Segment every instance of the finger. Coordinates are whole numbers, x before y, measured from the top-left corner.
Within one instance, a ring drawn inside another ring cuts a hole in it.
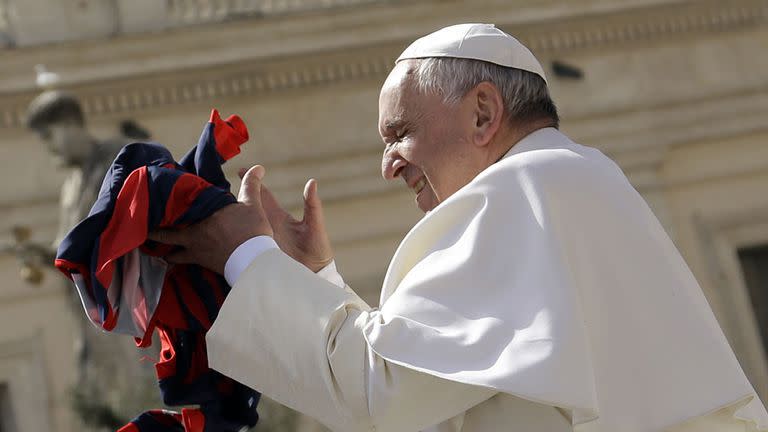
[[[318,192],[318,182],[314,179],[310,179],[306,184],[304,190],[304,212],[303,221],[311,226],[324,225],[324,217],[322,205]]]
[[[249,169],[244,167],[239,169],[238,170],[238,176],[241,180],[243,179],[245,175],[248,170]]]
[[[248,170],[243,177],[239,194],[238,201],[248,204],[255,204],[261,206],[261,181],[265,174],[265,168],[260,165],[255,165]]]
[[[167,230],[156,230],[148,233],[147,238],[154,241],[165,244],[174,245],[178,245],[185,246],[187,243],[187,237],[183,233],[179,231]]]

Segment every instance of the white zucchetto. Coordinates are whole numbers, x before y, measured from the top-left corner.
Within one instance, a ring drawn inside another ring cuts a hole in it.
[[[541,65],[529,49],[512,36],[497,28],[492,24],[483,24],[472,23],[468,24],[460,24],[446,27],[420,38],[407,47],[395,62],[404,60],[437,57],[465,58],[485,61],[499,65],[523,70],[537,74],[547,81],[544,71]]]

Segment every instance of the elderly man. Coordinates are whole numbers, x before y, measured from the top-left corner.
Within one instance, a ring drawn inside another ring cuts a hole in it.
[[[467,24],[448,27],[414,42],[400,57],[381,90],[379,129],[385,145],[381,174],[388,179],[402,178],[415,193],[417,206],[427,214],[404,239],[387,270],[379,310],[366,305],[336,274],[314,180],[305,189],[305,219],[292,221],[262,184],[265,168],[254,166],[244,175],[239,204],[227,207],[186,232],[157,233],[157,239],[187,247],[168,260],[199,263],[224,273],[233,288],[206,340],[212,367],[340,431],[404,431],[647,432],[667,430],[742,431],[768,428],[768,417],[727,344],[697,284],[657,220],[617,166],[598,151],[574,143],[558,131],[558,117],[540,64],[524,46],[492,25]]]

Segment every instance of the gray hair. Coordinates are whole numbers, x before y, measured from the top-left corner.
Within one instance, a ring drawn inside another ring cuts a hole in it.
[[[537,74],[514,68],[505,67],[484,61],[460,58],[433,58],[418,59],[413,72],[417,89],[423,92],[442,95],[445,103],[454,105],[479,83],[488,81],[499,89],[509,120],[511,124],[545,118],[552,119],[554,128],[559,126],[559,118],[556,107],[551,98],[546,82]]]

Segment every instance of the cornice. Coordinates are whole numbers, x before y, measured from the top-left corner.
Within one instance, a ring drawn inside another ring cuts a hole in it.
[[[687,34],[694,35],[730,31],[768,23],[768,2],[764,0],[746,1],[695,1],[673,6],[641,8],[610,14],[598,14],[575,19],[571,22],[559,23],[560,31],[553,32],[549,29],[536,30],[530,35],[523,36],[523,40],[534,52],[559,53],[563,51],[606,48],[641,42],[676,38]]]
[[[68,86],[82,97],[87,116],[94,117],[210,100],[226,97],[245,97],[302,88],[371,79],[379,80],[385,76],[402,46],[412,39],[410,33],[430,26],[420,25],[398,33],[410,35],[393,40],[372,42],[361,36],[360,41],[337,41],[326,46],[305,47],[309,52],[266,53],[264,57],[248,58],[247,52],[239,61],[186,68],[182,65],[155,73],[138,70],[129,76],[103,76],[95,78],[84,72],[81,81],[73,79]],[[600,49],[704,33],[715,33],[747,28],[768,23],[768,3],[764,0],[743,0],[739,1],[695,1],[608,11],[599,11],[580,16],[547,17],[538,21],[519,23],[513,20],[513,8],[507,6],[493,11],[499,26],[515,33],[542,58],[578,50]],[[17,128],[22,126],[25,107],[37,91],[29,85],[13,91],[0,91],[0,128]],[[179,37],[178,32],[168,36],[162,34],[154,35],[157,44],[163,44],[166,37]],[[88,49],[109,50],[111,42],[102,42],[100,47]],[[216,52],[216,45],[207,48]]]
[[[619,164],[634,186],[644,194],[679,186],[766,171],[768,164],[759,160],[737,163],[730,158],[726,168],[698,170],[695,174],[670,178],[662,173],[668,150],[680,146],[711,141],[720,142],[740,136],[751,136],[768,131],[763,113],[768,109],[768,88],[757,88],[734,95],[724,95],[683,104],[655,107],[647,110],[618,113],[614,116],[563,122],[563,132],[577,142],[600,149]],[[356,208],[346,208],[364,202],[380,203],[384,200],[407,202],[409,194],[400,182],[385,182],[375,172],[380,161],[381,151],[379,146],[372,145],[352,156],[347,150],[299,159],[269,162],[268,185],[284,206],[297,214],[301,213],[302,204],[301,192],[309,172],[319,181],[321,193],[327,212],[332,212],[337,206],[341,206],[343,215],[359,215]],[[14,201],[0,204],[0,211],[6,211],[7,220],[0,224],[0,231],[6,230],[14,223],[22,218],[41,232],[51,232],[55,227],[57,194],[51,190],[51,195],[44,195],[24,202]],[[334,239],[340,244],[353,243],[369,237],[405,231],[409,226],[410,221],[384,220],[366,226],[385,227],[372,231],[360,231],[338,230],[340,234]],[[236,166],[229,164],[226,168],[232,180]]]
[[[352,57],[327,62],[307,61],[306,55],[303,61],[288,65],[282,62],[271,65],[247,65],[229,73],[210,70],[200,70],[187,73],[176,72],[150,80],[141,77],[118,82],[109,81],[84,84],[68,87],[80,97],[86,117],[130,113],[136,111],[213,100],[230,97],[248,97],[278,92],[386,76],[393,62],[392,55]],[[37,92],[24,92],[12,96],[0,97],[0,103],[4,99],[13,101],[0,108],[0,129],[22,127],[27,105]]]

